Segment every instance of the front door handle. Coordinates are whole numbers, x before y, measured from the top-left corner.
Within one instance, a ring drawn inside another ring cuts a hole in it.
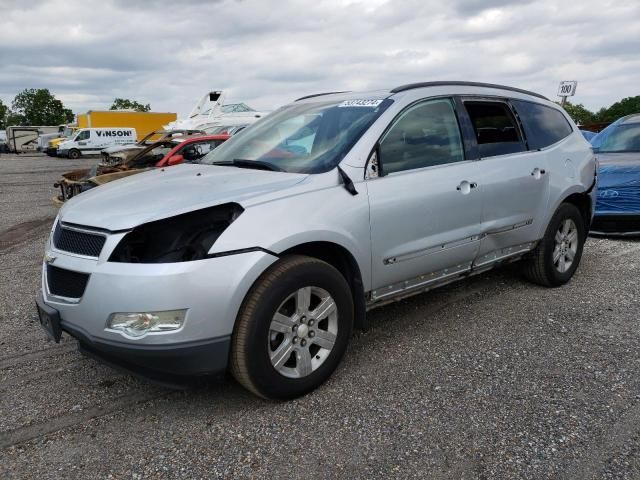
[[[470,193],[472,189],[478,188],[478,184],[475,182],[470,182],[466,180],[463,180],[456,188],[456,190],[461,192],[462,194],[466,194]]]

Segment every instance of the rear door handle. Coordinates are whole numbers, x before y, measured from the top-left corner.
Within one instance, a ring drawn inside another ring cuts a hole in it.
[[[546,171],[537,167],[536,168],[535,167],[531,173],[531,176],[536,177],[534,178],[538,179],[543,175],[547,172]]]
[[[456,188],[456,190],[461,192],[462,194],[466,194],[470,193],[472,189],[478,188],[478,184],[475,182],[470,182],[466,180],[463,180]]]

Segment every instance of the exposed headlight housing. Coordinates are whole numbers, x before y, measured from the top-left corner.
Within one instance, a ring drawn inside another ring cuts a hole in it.
[[[172,310],[170,311],[147,312],[115,313],[111,314],[107,322],[107,329],[118,331],[130,337],[140,337],[152,332],[161,332],[177,330],[181,328],[185,319],[187,310]]]
[[[207,208],[144,224],[135,228],[124,236],[109,258],[109,262],[142,263],[172,263],[198,260],[206,258],[209,250],[217,239],[224,231],[243,211],[242,207],[234,202],[213,207]]]

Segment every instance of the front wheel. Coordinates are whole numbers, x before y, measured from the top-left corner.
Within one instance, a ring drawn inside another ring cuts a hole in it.
[[[81,152],[80,151],[76,149],[71,149],[68,154],[68,158],[73,159],[77,159],[81,156]]]
[[[582,254],[586,233],[583,217],[577,207],[571,204],[563,203],[554,214],[546,229],[545,235],[531,255],[524,263],[524,274],[526,278],[535,283],[549,287],[561,286],[570,280],[578,267]]]
[[[278,261],[259,278],[246,297],[237,319],[232,339],[231,370],[237,381],[250,391],[264,398],[287,399],[302,395],[316,388],[328,378],[338,365],[345,351],[352,332],[354,312],[353,300],[349,286],[342,274],[329,264],[314,258],[296,255],[285,257]]]

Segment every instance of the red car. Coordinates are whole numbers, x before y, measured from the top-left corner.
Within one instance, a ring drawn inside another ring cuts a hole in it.
[[[193,162],[204,156],[211,150],[230,138],[230,135],[211,135],[207,136],[199,136],[181,137],[162,140],[154,143],[143,150],[133,157],[119,164],[113,165],[103,165],[105,169],[112,166],[116,168],[123,169],[143,168],[155,166],[160,167],[175,165],[184,162]],[[173,156],[177,158],[170,161]]]
[[[198,160],[232,136],[224,133],[219,135],[212,135],[196,137],[190,137],[183,141],[174,138],[174,142],[180,142],[159,161],[154,166],[159,167],[175,165],[186,161],[191,162]]]

